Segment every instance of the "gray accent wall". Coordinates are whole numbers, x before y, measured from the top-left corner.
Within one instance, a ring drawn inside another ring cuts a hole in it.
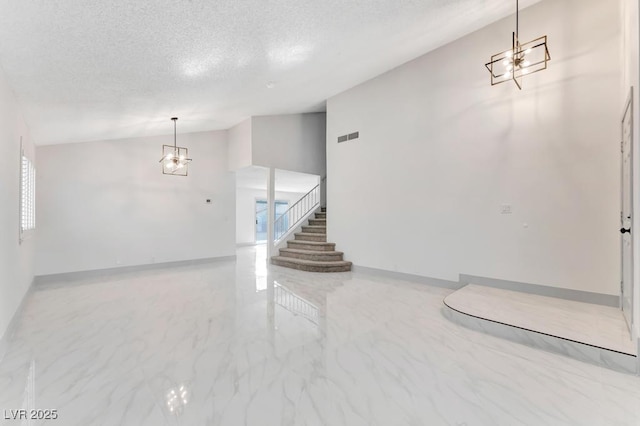
[[[304,114],[297,114],[262,116],[252,117],[252,148],[251,152],[253,165],[324,176],[326,175],[326,113],[306,113]]]

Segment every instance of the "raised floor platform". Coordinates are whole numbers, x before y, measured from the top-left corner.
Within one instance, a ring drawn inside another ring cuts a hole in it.
[[[470,284],[444,298],[445,316],[455,322],[467,327],[535,347],[562,354],[584,361],[629,373],[638,373],[637,343],[631,340],[626,323],[621,311],[616,308],[477,285]]]

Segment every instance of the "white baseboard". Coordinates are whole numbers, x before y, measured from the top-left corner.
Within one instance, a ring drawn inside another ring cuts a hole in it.
[[[227,256],[199,259],[149,264],[138,265],[104,269],[83,271],[71,272],[36,276],[34,281],[36,285],[41,285],[54,282],[67,281],[72,281],[120,273],[134,272],[158,269],[205,264],[215,262],[235,260],[237,255]]]
[[[579,290],[570,289],[518,282],[506,280],[460,274],[459,281],[465,285],[471,283],[490,287],[516,291],[543,296],[552,297],[568,300],[601,305],[615,307],[619,307],[619,297],[614,295],[610,295]]]
[[[352,265],[352,272],[374,274],[385,277],[402,280],[427,284],[456,290],[461,288],[465,285],[458,282],[435,278],[411,274],[368,267],[356,265]]]

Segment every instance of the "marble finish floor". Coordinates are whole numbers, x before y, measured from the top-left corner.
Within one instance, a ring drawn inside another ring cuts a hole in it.
[[[640,425],[640,377],[616,372],[469,330],[447,320],[442,314],[442,302],[451,290],[355,272],[330,274],[308,273],[268,265],[254,248],[242,248],[237,260],[108,276],[40,286],[30,295],[18,329],[0,366],[0,409],[58,409],[58,420],[31,422],[37,425],[354,425]],[[2,424],[30,424],[5,419]]]
[[[446,297],[447,305],[462,313],[574,341],[631,355],[636,355],[637,349],[635,342],[631,340],[627,325],[620,309],[612,307],[579,302],[478,285],[470,284]]]

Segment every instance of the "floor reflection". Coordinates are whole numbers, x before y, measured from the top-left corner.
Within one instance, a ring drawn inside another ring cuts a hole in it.
[[[105,276],[89,285],[59,283],[34,289],[6,355],[0,362],[0,408],[59,409],[59,420],[33,423],[71,425],[345,425],[546,424],[639,424],[640,414],[635,408],[640,397],[639,379],[458,327],[441,315],[442,302],[449,290],[357,272],[331,274],[309,273],[267,265],[265,245],[238,249],[238,260]]]
[[[187,387],[184,383],[178,387],[169,389],[166,394],[166,401],[167,407],[172,414],[177,416],[181,415],[184,409],[188,402],[189,398],[189,392]]]
[[[267,277],[268,273],[267,252],[267,248],[266,244],[259,244],[255,246],[255,255],[254,257],[255,261],[254,265],[255,271],[255,288],[256,292],[267,290]]]
[[[295,315],[298,315],[308,320],[317,325],[319,325],[319,309],[314,305],[278,283],[277,281],[274,281],[274,295],[275,303],[284,308]]]

